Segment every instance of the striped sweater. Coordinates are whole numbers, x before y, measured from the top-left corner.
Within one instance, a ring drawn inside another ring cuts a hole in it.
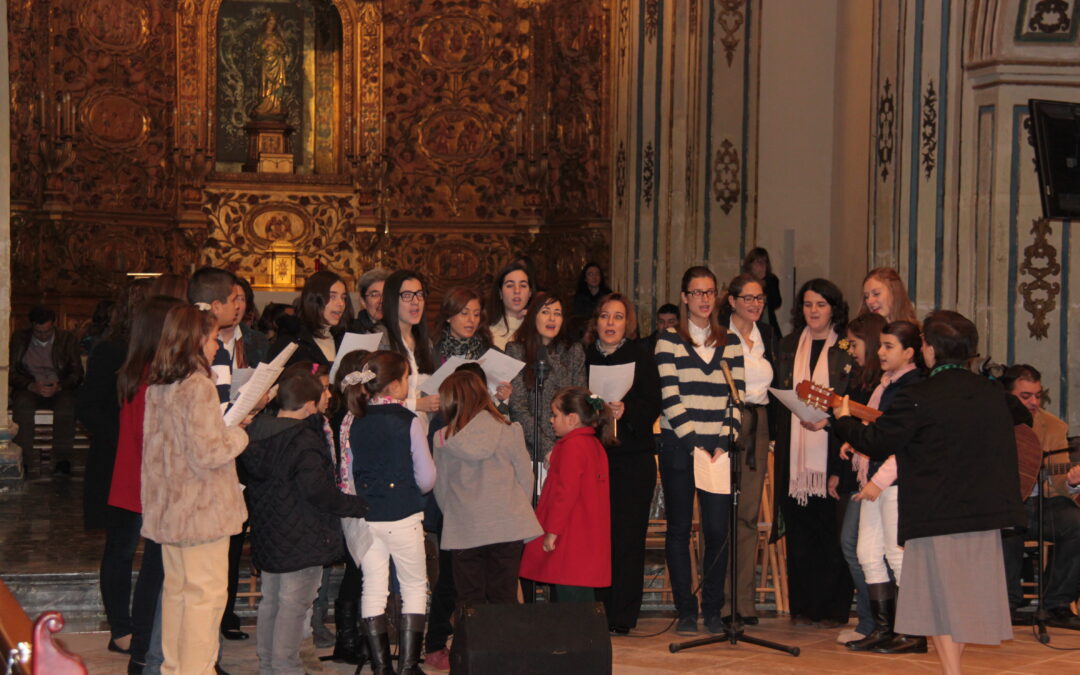
[[[688,453],[698,446],[711,453],[728,450],[729,428],[738,433],[740,413],[734,406],[729,417],[727,413],[729,390],[720,365],[722,360],[727,361],[737,388],[740,392],[745,392],[742,345],[737,335],[729,330],[723,349],[717,348],[710,363],[705,363],[690,344],[686,342],[671,328],[659,335],[655,350],[655,355],[660,377],[662,405],[661,429],[676,435]]]

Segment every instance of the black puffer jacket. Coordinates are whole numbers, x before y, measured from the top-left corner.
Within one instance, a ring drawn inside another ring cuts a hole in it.
[[[251,443],[239,458],[244,468],[252,532],[252,554],[256,568],[273,573],[283,573],[337,562],[344,554],[344,542],[339,517],[364,517],[368,507],[362,498],[341,493],[336,485],[331,451],[327,446],[321,415],[313,415],[303,420],[262,415],[247,428]]]

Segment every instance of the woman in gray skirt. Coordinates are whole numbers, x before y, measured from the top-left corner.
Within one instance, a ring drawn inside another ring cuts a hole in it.
[[[904,574],[899,593],[895,630],[906,635],[931,635],[945,674],[960,674],[960,659],[966,643],[993,644],[1012,638],[999,529],[1025,524],[1017,483],[1019,474],[1014,434],[1004,392],[998,385],[965,369],[966,362],[977,353],[978,333],[973,323],[955,311],[932,311],[925,320],[923,354],[931,376],[900,391],[889,410],[874,423],[866,426],[850,415],[847,397],[835,411],[837,436],[871,459],[883,460],[895,453],[900,479],[898,541],[904,548]]]

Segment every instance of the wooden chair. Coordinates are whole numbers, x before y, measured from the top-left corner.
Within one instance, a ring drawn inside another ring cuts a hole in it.
[[[704,551],[704,541],[701,531],[699,506],[695,496],[693,514],[690,533],[690,561],[692,586],[697,590],[700,580],[699,572]],[[659,518],[650,519],[646,539],[646,550],[664,550],[667,527],[667,519]],[[657,577],[659,585],[645,586],[645,593],[659,593],[663,602],[673,602],[673,596],[666,562]],[[658,482],[657,489],[657,494],[662,493]]]
[[[236,595],[237,600],[245,600],[249,609],[255,610],[261,595],[260,585],[261,575],[252,562],[249,569],[249,574],[247,578],[240,578],[238,581],[238,589]],[[246,556],[249,560],[251,556],[250,549],[250,534],[244,539],[243,550],[241,556],[241,560]]]
[[[71,653],[55,642],[53,635],[64,628],[64,620],[61,613],[53,611],[44,612],[32,623],[19,603],[4,582],[0,579],[0,650],[5,668],[10,660],[13,675],[87,675],[87,669],[81,657]]]
[[[783,537],[774,543],[769,543],[774,521],[773,507],[774,487],[773,481],[774,471],[773,453],[768,454],[768,470],[764,481],[758,525],[758,537],[755,564],[760,570],[759,584],[756,586],[757,602],[765,602],[771,593],[777,613],[789,613],[786,567],[786,542]]]

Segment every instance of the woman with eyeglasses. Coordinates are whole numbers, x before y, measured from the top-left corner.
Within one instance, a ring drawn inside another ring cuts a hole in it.
[[[827,427],[828,419],[815,423],[804,422],[778,404],[776,410],[774,461],[775,479],[774,501],[785,525],[790,610],[792,623],[833,628],[847,624],[853,595],[853,581],[840,544],[841,508],[839,501],[828,493],[827,476],[830,463],[838,455],[840,444]],[[793,332],[781,340],[775,364],[774,386],[788,391],[805,379],[844,395],[855,376],[856,361],[839,344],[839,335],[847,326],[848,306],[839,288],[827,279],[816,278],[804,283],[797,294],[792,312]]]
[[[706,630],[715,634],[723,631],[722,615],[727,557],[728,520],[731,507],[728,448],[740,428],[740,411],[728,402],[732,394],[721,366],[726,362],[737,390],[745,391],[743,349],[739,336],[723,327],[719,320],[716,276],[705,266],[690,267],[682,276],[680,324],[661,333],[654,349],[660,378],[662,403],[659,467],[666,508],[667,525],[665,552],[677,614],[676,632],[681,635],[696,634],[699,610],[691,576],[689,541],[695,494],[699,502],[705,546],[701,610]]]
[[[426,289],[423,279],[419,273],[409,270],[397,270],[386,279],[383,292],[383,319],[379,328],[384,333],[378,349],[394,351],[404,356],[409,363],[408,396],[403,402],[406,408],[415,412],[432,413],[439,409],[439,395],[421,395],[420,385],[435,369],[432,344],[429,338],[425,316]],[[421,422],[426,426],[427,415],[420,415]]]
[[[383,318],[383,293],[386,280],[390,275],[390,271],[382,268],[374,268],[361,275],[357,282],[357,288],[360,300],[361,308],[356,317],[349,326],[349,332],[368,334],[375,332],[378,324]]]
[[[768,390],[773,378],[773,363],[777,350],[777,334],[764,316],[768,293],[761,282],[753,274],[741,273],[729,282],[725,299],[721,304],[721,321],[742,343],[745,378],[745,392],[743,396],[743,415],[738,442],[742,466],[736,530],[738,560],[736,588],[727,590],[737,601],[737,619],[752,625],[758,623],[755,605],[756,585],[754,577],[759,514],[764,480],[768,467],[768,454],[771,437],[767,408],[769,401]],[[724,612],[725,619],[733,614],[728,606]]]

